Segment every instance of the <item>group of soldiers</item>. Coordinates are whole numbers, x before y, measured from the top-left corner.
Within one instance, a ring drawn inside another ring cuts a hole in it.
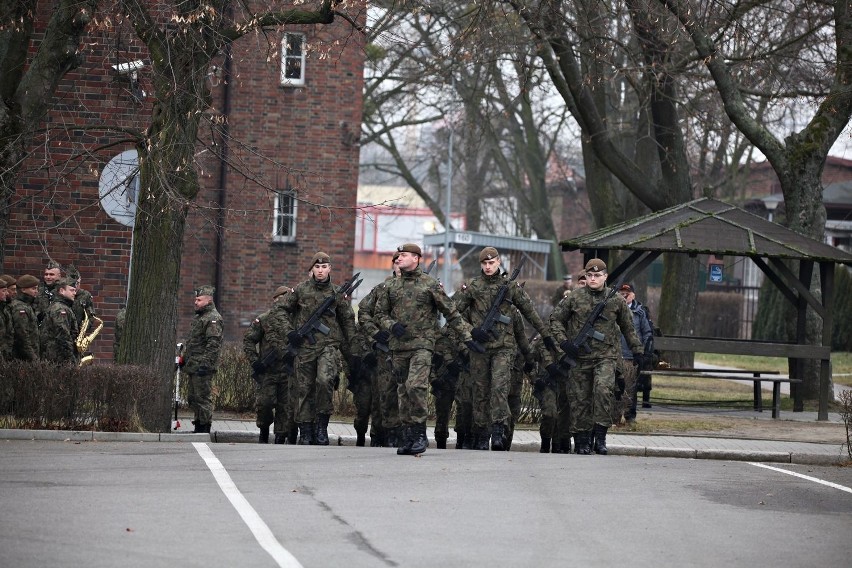
[[[327,445],[334,390],[345,379],[355,401],[357,446],[364,446],[369,423],[371,446],[395,447],[399,455],[417,455],[426,451],[427,393],[431,387],[436,411],[435,438],[438,448],[446,448],[453,404],[456,410],[457,449],[510,450],[515,423],[521,411],[520,394],[525,375],[534,383],[536,396],[542,404],[542,451],[570,452],[572,436],[576,454],[606,453],[606,434],[612,420],[622,336],[635,364],[640,365],[645,354],[626,301],[606,285],[607,265],[597,258],[588,262],[581,276],[586,285],[566,292],[545,324],[517,278],[520,266],[510,275],[502,270],[499,252],[492,246],[480,250],[481,273],[449,298],[440,283],[421,269],[421,248],[411,242],[399,246],[393,258],[392,273],[359,301],[357,320],[350,299],[358,274],[339,287],[331,282],[331,256],[319,251],[311,260],[308,279],[293,288],[282,286],[274,291],[271,308],[257,317],[244,336],[244,349],[257,385],[257,423],[260,443],[269,443],[271,427],[274,443]],[[221,330],[207,331],[201,325],[197,333],[221,338]],[[531,342],[526,336],[525,321],[538,334]]]
[[[82,354],[79,348],[80,331],[88,318],[95,318],[95,313],[91,294],[80,287],[80,273],[73,265],[67,266],[64,276],[61,264],[51,260],[44,269],[42,280],[28,274],[16,277],[8,275],[0,276],[0,358],[7,360],[33,361],[42,360],[57,364],[80,365]]]

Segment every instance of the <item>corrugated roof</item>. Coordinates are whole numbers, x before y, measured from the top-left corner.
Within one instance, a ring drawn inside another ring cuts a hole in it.
[[[852,254],[805,236],[732,205],[710,198],[702,198],[560,242],[562,249],[568,251],[580,249],[649,251],[768,257],[799,260],[830,261],[852,265]]]

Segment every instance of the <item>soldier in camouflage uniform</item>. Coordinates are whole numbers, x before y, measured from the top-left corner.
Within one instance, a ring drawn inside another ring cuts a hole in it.
[[[449,421],[455,396],[461,368],[459,342],[448,326],[444,326],[439,332],[435,345],[432,361],[432,369],[430,377],[431,391],[434,401],[436,418],[435,422],[434,435],[438,449],[446,449],[446,443],[449,436]]]
[[[279,286],[273,294],[273,306],[253,320],[243,339],[243,349],[252,368],[252,377],[257,385],[256,409],[257,413],[256,424],[260,430],[259,443],[264,444],[269,442],[270,426],[274,424],[274,444],[283,444],[287,442],[295,423],[289,395],[290,375],[284,367],[292,367],[292,358],[285,364],[285,357],[287,353],[287,334],[292,327],[289,322],[290,316],[283,306],[283,297],[293,290],[285,286]]]
[[[303,445],[328,445],[328,423],[333,410],[333,393],[343,375],[347,373],[345,356],[354,369],[360,364],[360,358],[352,354],[364,352],[357,335],[354,313],[347,297],[340,297],[340,287],[331,283],[331,260],[328,254],[319,252],[311,259],[310,278],[296,286],[293,292],[284,296],[283,306],[291,315],[292,328],[288,333],[289,344],[298,351],[294,383],[295,391],[296,419],[299,429],[298,444]],[[324,300],[333,295],[335,300],[319,319],[329,330],[328,335],[315,331],[313,344],[297,332],[311,317]],[[291,397],[294,391],[291,387]]]
[[[568,392],[569,382],[567,379],[567,371],[561,368],[554,374],[556,385],[556,408],[557,412],[556,427],[556,432],[552,442],[552,453],[570,454],[572,449],[571,438],[571,413]],[[583,288],[587,285],[585,271],[581,271],[576,277],[577,285],[575,289]]]
[[[215,287],[205,284],[196,289],[194,303],[195,313],[188,336],[185,342],[185,353],[183,359],[184,371],[188,377],[188,403],[194,412],[194,433],[209,433],[213,419],[212,380],[216,371],[223,340],[224,326],[221,316],[217,310],[214,301]]]
[[[357,413],[354,426],[358,437],[355,445],[364,445],[368,419],[372,418],[371,435],[371,447],[397,447],[396,435],[399,424],[398,402],[396,384],[390,377],[391,366],[389,359],[389,333],[380,329],[374,320],[376,302],[379,295],[383,292],[387,282],[396,276],[397,269],[386,280],[373,288],[358,304],[358,327],[365,344],[370,346],[364,356],[360,380],[357,385],[352,385],[353,397]],[[398,253],[391,258],[394,269]]]
[[[457,303],[460,312],[465,313],[473,328],[471,332],[474,339],[486,348],[486,354],[471,354],[470,366],[473,383],[473,424],[474,448],[487,451],[490,437],[492,451],[504,451],[507,445],[507,436],[511,414],[508,402],[511,379],[511,370],[515,359],[516,343],[515,336],[511,322],[515,307],[543,337],[548,348],[556,349],[549,330],[535,310],[530,298],[518,283],[510,282],[506,274],[501,271],[498,251],[493,247],[484,247],[480,253],[481,275],[473,279],[465,292]],[[488,332],[480,328],[500,289],[503,284],[508,285],[507,292],[499,310],[509,323],[496,322],[492,330]]]
[[[568,391],[572,423],[570,430],[574,437],[577,454],[590,454],[592,449],[590,440],[593,432],[595,440],[595,453],[606,454],[606,434],[610,425],[615,383],[615,369],[621,354],[620,334],[624,335],[634,355],[634,360],[641,361],[644,349],[636,334],[631,313],[625,302],[612,294],[606,285],[607,270],[604,261],[592,258],[585,266],[587,286],[574,291],[560,303],[551,315],[550,322],[553,335],[566,355],[578,363],[570,372]],[[604,335],[602,340],[590,339],[587,345],[591,351],[580,349],[572,343],[596,305],[606,300],[605,307],[601,315],[594,323],[594,330]]]
[[[529,339],[527,338],[522,316],[516,308],[513,317],[513,330],[517,346],[517,351],[511,371],[511,379],[507,399],[510,412],[510,417],[506,435],[506,445],[505,450],[509,451],[512,443],[515,425],[521,414],[521,395],[525,376],[533,372],[535,368],[535,361]]]
[[[9,307],[14,336],[12,355],[14,359],[24,361],[37,361],[40,357],[40,340],[37,316],[33,307],[38,293],[38,279],[30,275],[23,275],[17,281],[17,295],[13,298]]]
[[[400,421],[403,425],[402,439],[396,453],[400,455],[416,455],[424,452],[428,444],[426,436],[427,401],[427,391],[435,342],[438,330],[437,317],[439,312],[445,316],[447,324],[470,349],[482,350],[482,346],[475,343],[470,336],[470,328],[457,311],[453,303],[436,280],[422,272],[419,265],[422,254],[419,245],[408,243],[397,248],[399,255],[396,262],[400,269],[400,277],[388,282],[384,292],[378,297],[375,317],[380,328],[389,332],[394,374],[398,387]]]
[[[66,272],[66,277],[75,284],[77,291],[72,309],[78,324],[78,328],[82,326],[85,316],[88,316],[90,326],[94,324],[94,318],[96,314],[91,293],[81,288],[81,276],[78,269],[73,265],[68,265]]]
[[[47,311],[55,297],[56,282],[61,278],[61,273],[62,269],[60,264],[51,260],[48,263],[44,271],[42,280],[39,285],[38,293],[34,307],[39,322],[41,323]]]
[[[40,335],[41,347],[40,354],[42,359],[61,365],[79,365],[80,357],[76,345],[76,341],[79,331],[72,309],[76,290],[71,281],[64,279],[58,279],[55,284],[55,295],[54,300],[45,313],[40,328]]]
[[[12,355],[14,343],[14,330],[12,322],[10,309],[11,295],[11,291],[9,290],[10,280],[4,276],[0,276],[0,361],[8,361],[12,359]]]

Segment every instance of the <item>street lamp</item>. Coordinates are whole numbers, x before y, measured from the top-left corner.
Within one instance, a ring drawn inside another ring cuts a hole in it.
[[[768,221],[773,222],[774,217],[774,213],[780,204],[783,200],[783,195],[777,194],[773,194],[769,196],[762,199],[764,206],[768,213]]]

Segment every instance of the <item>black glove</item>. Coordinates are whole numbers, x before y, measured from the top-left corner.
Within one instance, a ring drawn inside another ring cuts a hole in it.
[[[554,352],[557,350],[557,346],[555,341],[553,337],[551,336],[546,336],[543,338],[543,342],[547,349]]]
[[[401,338],[406,335],[407,326],[399,322],[395,322],[391,328],[390,332],[397,338]]]
[[[385,330],[381,330],[373,335],[373,339],[377,342],[383,344],[387,344],[390,339],[390,333]]]
[[[438,353],[433,353],[432,358],[432,367],[435,368],[440,368],[444,361],[444,356]]]
[[[615,377],[615,391],[614,395],[616,401],[620,401],[622,398],[626,388],[625,379],[620,374]]]
[[[304,338],[295,330],[291,331],[287,335],[289,343],[292,347],[297,349],[302,346],[304,342]]]
[[[469,350],[481,354],[486,352],[485,348],[478,342],[473,340],[465,341],[465,344]]]
[[[215,372],[207,366],[205,365],[200,365],[196,371],[195,375],[200,377],[204,377],[212,375]]]
[[[579,350],[570,340],[566,340],[560,343],[560,347],[566,355],[567,355],[572,359],[576,359],[579,355]]]
[[[528,374],[532,372],[535,368],[535,363],[530,361],[524,363],[523,368],[523,372]]]
[[[474,327],[471,331],[471,335],[474,340],[482,344],[487,343],[492,339],[490,334],[478,327]]]
[[[292,353],[289,352],[284,355],[282,362],[282,368],[286,373],[291,374],[295,371],[294,365],[295,357]]]
[[[634,366],[642,367],[644,363],[645,358],[644,353],[639,352],[641,353],[634,353],[633,356],[633,362]]]
[[[565,374],[561,366],[557,363],[552,363],[546,366],[546,371],[547,373],[552,380],[558,380],[564,378]]]
[[[258,374],[258,375],[262,373],[266,370],[266,366],[262,360],[259,359],[251,363],[252,371],[253,369],[253,374]]]
[[[364,356],[362,360],[362,367],[370,370],[376,368],[378,360],[375,353],[369,350]]]
[[[446,365],[445,373],[455,379],[457,379],[462,369],[460,363],[455,360]]]
[[[350,371],[350,377],[355,376],[360,377],[360,375],[362,364],[362,358],[351,354],[348,358],[348,363]]]

